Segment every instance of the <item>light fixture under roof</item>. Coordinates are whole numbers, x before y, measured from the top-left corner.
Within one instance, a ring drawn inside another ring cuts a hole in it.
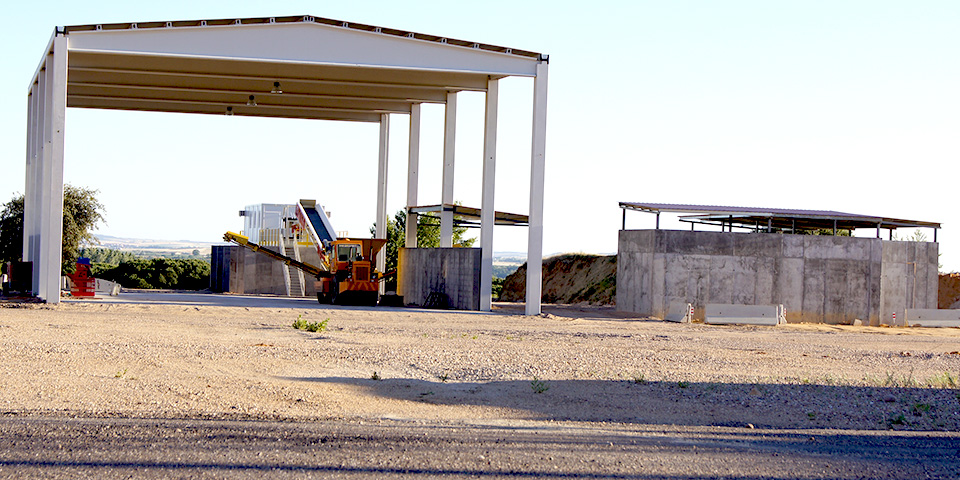
[[[275,81],[273,85],[273,89],[271,90],[271,94],[282,94],[283,92],[279,81]]]
[[[232,116],[234,115],[233,108],[232,106],[228,106],[226,109],[226,116]]]
[[[257,106],[257,103],[254,95],[249,95],[248,101],[246,103],[247,106]]]

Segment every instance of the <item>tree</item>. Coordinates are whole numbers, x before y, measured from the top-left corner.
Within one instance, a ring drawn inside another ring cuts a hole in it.
[[[62,272],[73,272],[82,245],[98,243],[92,232],[97,228],[97,224],[104,221],[103,212],[105,207],[95,198],[98,191],[81,187],[76,187],[68,184],[64,186],[62,252]],[[0,262],[22,260],[23,240],[24,195],[18,195],[4,205],[0,217]]]
[[[398,210],[393,219],[389,219],[387,223],[387,233],[386,237],[388,241],[385,247],[386,257],[386,272],[397,270],[398,258],[400,248],[404,247],[406,235],[405,229],[406,223],[406,210]],[[417,244],[419,248],[435,248],[440,246],[440,227],[438,218],[426,215],[419,215],[417,223]],[[467,227],[453,227],[453,244],[470,248],[476,242],[476,238],[464,238],[467,231]],[[387,289],[395,288],[395,278],[388,281]],[[376,224],[370,229],[371,235],[375,235],[376,229]]]

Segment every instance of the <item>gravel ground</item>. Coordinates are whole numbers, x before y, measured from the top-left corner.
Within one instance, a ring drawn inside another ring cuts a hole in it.
[[[922,432],[916,441],[950,446],[938,468],[956,467],[960,448],[960,329],[917,329],[803,325],[758,327],[676,324],[622,317],[606,308],[550,307],[539,317],[521,316],[519,307],[500,304],[493,314],[378,308],[265,308],[188,305],[105,304],[94,301],[48,305],[0,306],[0,362],[2,426],[6,459],[18,451],[9,439],[20,438],[29,445],[30,424],[55,433],[79,428],[75,422],[195,421],[219,431],[225,422],[265,422],[267,431],[294,422],[301,425],[404,425],[415,428],[513,431],[540,427],[555,442],[569,441],[569,432],[615,429],[620,432],[670,431],[690,435],[786,435],[872,438],[869,430],[895,443],[910,431]],[[296,319],[326,323],[327,331],[312,333],[290,327]],[[862,457],[840,477],[865,475]],[[832,478],[827,468],[809,478]],[[500,442],[499,436],[464,450]],[[137,422],[135,428],[171,429]],[[23,467],[19,460],[8,460],[3,466]],[[451,473],[432,466],[429,475]],[[394,428],[377,437],[386,442]],[[707,470],[703,478],[715,477],[717,470]],[[457,473],[473,476],[471,468]]]

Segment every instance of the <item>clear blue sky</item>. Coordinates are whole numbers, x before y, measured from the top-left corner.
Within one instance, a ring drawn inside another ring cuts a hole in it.
[[[615,252],[621,200],[820,209],[943,222],[939,235],[944,270],[960,270],[960,220],[955,199],[960,133],[960,1],[764,1],[501,2],[262,2],[21,2],[4,8],[5,25],[1,32],[5,76],[0,77],[0,200],[23,191],[26,90],[54,26],[92,23],[309,14],[537,51],[551,55],[547,149],[545,252]],[[237,211],[247,204],[314,198],[332,210],[335,228],[364,235],[373,221],[377,132],[376,125],[68,109],[65,180],[100,190],[109,221],[99,232],[118,236],[216,241],[224,230],[241,228]],[[497,209],[527,213],[531,81],[522,78],[502,84]],[[456,198],[479,207],[482,95],[462,95],[459,118]],[[442,106],[427,106],[424,111],[421,192],[422,204],[439,201]],[[407,117],[393,116],[389,211],[403,208]],[[525,251],[525,229],[498,227],[494,247],[499,251]],[[328,174],[339,164],[350,165],[359,178],[342,186]],[[628,228],[653,227],[653,217],[628,214]]]

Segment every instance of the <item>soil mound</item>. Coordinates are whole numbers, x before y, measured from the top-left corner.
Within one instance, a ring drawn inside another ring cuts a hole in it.
[[[948,274],[939,274],[938,308],[945,309],[960,309],[960,273],[952,273]]]
[[[545,303],[588,303],[598,305],[615,305],[616,285],[616,255],[608,256],[584,254],[562,254],[545,259],[543,263],[543,285],[541,301]],[[514,273],[505,278],[500,301],[524,301],[525,297],[526,263]]]

